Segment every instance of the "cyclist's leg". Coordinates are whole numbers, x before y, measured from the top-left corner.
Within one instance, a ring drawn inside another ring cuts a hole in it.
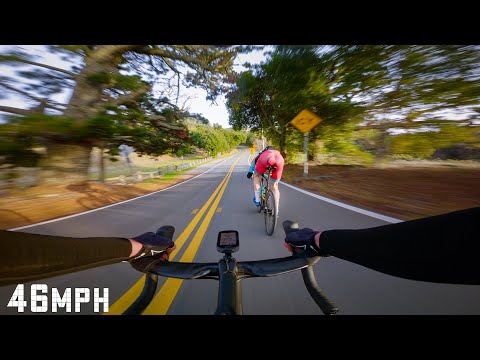
[[[279,210],[279,206],[280,194],[278,186],[279,182],[277,181],[272,181],[273,185],[272,187],[271,187],[274,194],[275,199],[277,207],[277,214],[276,214],[278,217]]]
[[[284,160],[282,156],[278,154],[272,159],[269,159],[269,160],[275,168],[272,172],[271,179],[273,183],[273,185],[272,189],[274,193],[277,204],[277,214],[278,216],[279,208],[280,193],[279,191],[278,184],[282,176],[283,172],[284,164]]]
[[[254,199],[256,203],[260,203],[260,175],[258,175],[255,171],[253,176],[254,190]]]
[[[260,156],[255,165],[254,170],[254,198],[256,202],[260,202],[260,176],[265,173],[267,165],[266,167],[265,160]]]

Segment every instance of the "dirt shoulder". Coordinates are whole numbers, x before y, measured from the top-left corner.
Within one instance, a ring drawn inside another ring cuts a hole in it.
[[[68,215],[79,213],[133,198],[163,189],[191,178],[197,174],[182,174],[165,181],[161,180],[129,185],[119,185],[92,183],[85,185],[79,185],[39,187],[24,191],[18,190],[0,198],[0,229],[8,229],[40,222]]]
[[[5,195],[0,196],[0,229],[10,229],[83,212],[130,199],[156,191],[164,189],[187,180],[203,172],[194,168],[176,174],[148,180],[141,183],[125,185],[93,182],[83,185],[38,186],[24,190],[19,189],[10,191]],[[238,152],[238,150],[220,157],[224,158]]]
[[[472,207],[480,206],[480,169],[458,168],[414,168],[410,167],[379,169],[345,166],[309,166],[309,179],[303,179],[303,165],[286,165],[283,178],[285,182],[332,199],[390,216],[406,220]],[[202,173],[195,168],[179,174],[151,180],[138,184],[124,185],[103,184],[92,182],[87,185],[79,186],[36,187],[26,190],[16,190],[0,197],[0,229],[9,229],[53,219],[94,209],[164,189]]]
[[[349,166],[309,166],[309,179],[303,179],[303,165],[285,165],[283,178],[286,182],[317,194],[352,205],[404,220],[439,214],[472,207],[480,206],[480,168],[467,168],[431,167],[427,168],[405,167],[380,169]]]

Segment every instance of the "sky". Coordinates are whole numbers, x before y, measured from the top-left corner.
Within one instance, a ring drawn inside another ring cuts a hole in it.
[[[199,113],[209,120],[211,124],[217,123],[226,128],[231,127],[228,123],[228,112],[225,105],[226,98],[223,96],[218,97],[215,105],[206,100],[206,93],[203,89],[181,87],[180,97],[184,99],[188,99],[185,104],[185,108],[192,113]],[[60,68],[69,69],[70,63],[61,60],[57,55],[49,53],[44,50],[42,45],[0,45],[0,53],[16,47],[31,54],[40,56],[36,61],[54,66]],[[239,72],[247,69],[241,65],[246,62],[253,64],[259,63],[265,59],[264,54],[265,50],[261,51],[257,50],[248,54],[241,54],[236,58],[234,67],[235,71]],[[9,93],[5,99],[0,96],[0,105],[23,108],[27,108],[35,103],[26,101],[24,97]],[[19,67],[15,67],[0,65],[0,76],[12,76]],[[61,102],[66,102],[69,95],[59,94],[52,99]],[[0,121],[2,116],[4,113],[0,113]],[[0,92],[4,90],[0,88]]]
[[[195,98],[187,102],[186,106],[191,113],[201,113],[205,118],[209,119],[211,124],[216,123],[220,124],[224,128],[232,127],[228,123],[228,112],[225,104],[226,100],[224,96],[218,97],[216,101],[217,105],[211,104],[211,102],[205,100],[206,96],[206,92],[204,90],[191,88],[188,89],[182,88],[182,91],[191,96],[195,96]],[[256,64],[265,60],[264,51],[255,51],[248,54],[240,54],[235,61],[234,66],[235,71],[240,72],[247,69],[240,64],[248,62],[252,64]]]

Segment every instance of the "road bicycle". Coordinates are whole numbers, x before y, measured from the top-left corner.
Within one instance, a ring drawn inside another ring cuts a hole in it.
[[[158,282],[158,276],[162,276],[183,279],[214,279],[219,281],[217,307],[214,315],[243,315],[241,280],[253,277],[267,277],[279,275],[298,270],[302,273],[304,283],[311,297],[325,315],[332,315],[338,312],[338,307],[324,295],[318,285],[312,267],[321,259],[311,250],[294,249],[292,256],[258,261],[246,261],[238,262],[231,254],[239,250],[239,235],[237,230],[227,230],[218,232],[217,245],[217,251],[225,255],[216,263],[188,263],[161,261],[159,254],[154,257],[141,258],[133,262],[131,266],[147,274],[143,290],[136,300],[123,314],[128,315],[139,315],[146,309],[155,294]],[[175,230],[173,226],[163,226],[156,233],[172,239]],[[286,234],[299,229],[298,223],[287,220],[282,224]]]
[[[263,210],[265,221],[265,225],[266,233],[270,236],[272,235],[275,229],[277,223],[278,217],[278,213],[277,202],[274,194],[270,187],[270,180],[271,174],[275,167],[270,166],[265,173],[261,175],[260,184],[261,193],[260,200],[260,206],[258,207],[258,211],[260,214]]]

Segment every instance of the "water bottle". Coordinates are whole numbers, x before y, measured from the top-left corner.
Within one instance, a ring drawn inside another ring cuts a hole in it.
[[[262,199],[265,199],[266,194],[266,190],[265,186],[262,186],[261,189]]]

